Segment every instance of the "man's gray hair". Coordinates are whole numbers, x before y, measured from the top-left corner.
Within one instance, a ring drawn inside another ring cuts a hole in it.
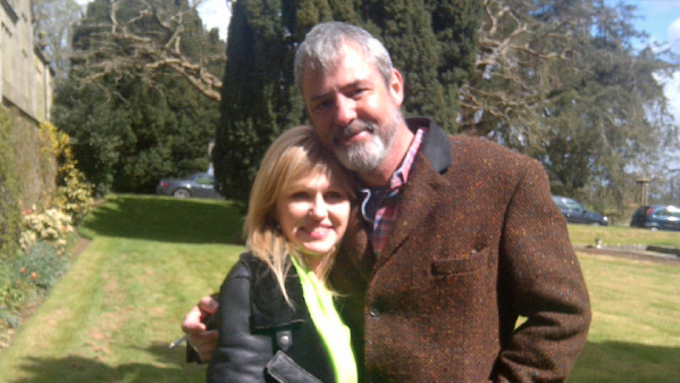
[[[341,48],[345,44],[352,44],[361,49],[366,57],[375,67],[384,79],[386,85],[388,85],[392,74],[393,65],[389,53],[382,43],[362,28],[340,22],[319,23],[310,30],[296,52],[294,66],[295,84],[302,95],[302,81],[305,71],[308,67],[313,70],[319,68],[325,72],[337,64],[342,52]]]

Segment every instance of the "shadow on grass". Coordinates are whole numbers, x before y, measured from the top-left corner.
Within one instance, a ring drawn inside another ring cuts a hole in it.
[[[183,382],[205,382],[205,366],[185,363],[184,349],[169,350],[167,344],[158,343],[144,349],[158,360],[154,363],[126,363],[115,367],[102,362],[97,358],[88,358],[74,355],[63,358],[54,359],[30,357],[23,360],[21,365],[22,377],[5,377],[7,383],[52,383],[56,382],[73,383],[98,382],[104,383],[123,382],[129,383],[162,382],[166,383]]]
[[[115,195],[108,198],[106,202],[92,211],[84,220],[80,228],[81,235],[91,239],[97,235],[180,243],[220,243],[243,244],[241,236],[243,211],[242,205],[228,201],[218,200],[177,199],[147,196],[125,195]]]
[[[7,381],[8,383],[97,382],[200,382],[204,381],[205,366],[190,365],[185,363],[183,350],[169,350],[166,344],[155,344],[145,350],[155,356],[158,362],[154,364],[134,363],[124,364],[117,367],[111,367],[97,360],[74,356],[58,359],[27,358],[22,368],[25,377]],[[590,343],[589,341],[569,381],[570,383],[579,382],[615,382],[619,383],[646,382],[664,383],[676,382],[680,372],[679,356],[680,348],[644,345],[619,342]]]
[[[615,341],[596,342],[588,342],[583,350],[569,379],[569,383],[590,383],[611,382],[624,383],[643,382],[666,383],[677,383],[680,376],[680,347],[671,347],[647,345]]]

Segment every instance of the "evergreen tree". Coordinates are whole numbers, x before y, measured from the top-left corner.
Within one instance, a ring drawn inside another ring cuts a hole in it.
[[[53,112],[55,123],[74,139],[74,154],[87,178],[95,184],[97,192],[101,194],[111,190],[123,192],[153,192],[160,178],[207,170],[209,161],[208,146],[214,135],[214,128],[218,119],[218,104],[208,99],[186,80],[185,76],[167,68],[160,68],[149,71],[142,66],[119,67],[109,73],[100,69],[115,62],[126,62],[132,55],[144,55],[126,40],[121,40],[109,32],[117,28],[112,19],[124,26],[129,34],[145,39],[155,39],[156,43],[174,41],[188,57],[198,62],[208,53],[223,50],[225,45],[219,42],[215,31],[205,32],[197,13],[189,8],[186,0],[157,0],[142,3],[130,0],[118,0],[119,11],[112,14],[113,3],[107,0],[97,0],[89,5],[86,17],[74,32],[74,47],[78,53],[69,72],[69,81],[57,86]],[[165,16],[182,15],[181,36],[171,37],[160,13],[152,17],[153,12],[164,12]],[[155,9],[144,8],[151,4]]]
[[[456,118],[459,112],[459,89],[468,82],[472,73],[474,72],[478,38],[478,31],[480,27],[482,6],[480,0],[455,0],[451,1],[425,0],[425,6],[431,16],[432,29],[438,43],[439,57],[437,69],[439,82],[443,89],[444,95],[445,115],[434,115],[443,128],[452,133],[458,130]]]
[[[404,107],[406,115],[428,115],[433,117],[449,131],[454,131],[457,111],[457,88],[464,82],[474,56],[474,37],[479,20],[479,3],[472,0],[459,0],[460,7],[448,7],[433,1],[413,0],[245,0],[234,3],[227,47],[228,60],[223,81],[220,125],[217,129],[213,159],[218,187],[221,193],[230,198],[245,200],[264,151],[283,129],[306,121],[303,102],[294,86],[293,71],[293,60],[296,47],[303,41],[306,33],[317,23],[337,20],[361,26],[383,41],[393,57],[394,64],[404,76],[406,97]],[[470,36],[450,36],[459,32]],[[454,27],[448,24],[456,22],[461,24]],[[441,13],[434,17],[431,13]]]
[[[218,189],[224,196],[242,200],[246,199],[260,160],[270,143],[286,128],[301,123],[303,106],[300,98],[294,91],[293,71],[292,67],[294,51],[292,29],[283,24],[281,2],[277,0],[237,1],[233,6],[227,45],[227,61],[221,95],[221,116],[216,135],[216,144],[212,154]],[[286,10],[287,17],[291,17],[294,12]]]
[[[438,80],[439,46],[431,26],[431,18],[422,0],[383,0],[372,2],[366,13],[370,19],[369,23],[376,26],[380,32],[379,36],[392,56],[394,66],[401,71],[405,87],[405,100],[404,109],[407,115],[428,115],[451,130],[455,123],[455,109],[444,104],[444,93],[442,85]]]

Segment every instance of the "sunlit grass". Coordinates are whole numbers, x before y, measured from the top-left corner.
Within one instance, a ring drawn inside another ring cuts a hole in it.
[[[568,227],[571,241],[575,244],[587,244],[594,245],[596,237],[601,239],[605,245],[613,246],[626,245],[637,245],[646,246],[650,245],[680,248],[680,231],[652,231],[648,229],[633,228],[624,226],[619,226],[597,227],[588,225],[576,224],[569,224]]]
[[[83,230],[94,239],[86,251],[79,256],[68,274],[55,288],[46,302],[21,328],[11,347],[0,354],[0,382],[199,382],[205,380],[204,366],[187,365],[184,361],[184,347],[169,351],[168,344],[181,335],[180,323],[185,313],[202,296],[215,291],[243,248],[238,244],[228,244],[226,240],[240,238],[240,218],[229,203],[222,201],[186,201],[143,197],[119,196],[110,200],[87,219]],[[235,233],[223,233],[223,230],[239,230]],[[194,238],[186,243],[181,242],[188,237]],[[184,220],[180,215],[195,217]],[[122,222],[126,227],[117,227]]]
[[[680,375],[680,267],[599,255],[578,254],[591,297],[593,314],[593,319],[586,347],[580,357],[569,382],[646,382],[665,383],[678,382]]]
[[[242,249],[240,230],[242,222],[239,207],[224,201],[183,200],[122,195],[112,197],[85,220],[81,232],[94,240],[40,308],[21,328],[11,347],[0,354],[0,383],[103,382],[205,382],[205,366],[185,364],[183,348],[168,350],[168,343],[181,335],[180,324],[185,313],[200,297],[215,291]],[[677,382],[680,375],[680,267],[626,259],[578,253],[590,292],[594,316],[588,341],[569,382],[659,382],[664,383]],[[592,243],[594,236],[613,242],[628,243],[649,240],[660,244],[678,237],[679,233],[650,231],[616,227],[598,228],[571,224],[569,228],[573,242]]]

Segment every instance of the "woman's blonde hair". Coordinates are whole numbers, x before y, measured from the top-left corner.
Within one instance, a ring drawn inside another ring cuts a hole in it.
[[[248,210],[244,225],[247,244],[253,255],[267,264],[274,274],[286,300],[290,303],[285,288],[285,278],[292,264],[288,260],[288,256],[294,257],[298,263],[308,266],[303,256],[288,243],[279,226],[276,214],[276,202],[278,197],[293,183],[311,176],[320,175],[338,177],[350,200],[353,196],[351,176],[322,145],[313,128],[308,126],[297,126],[286,131],[272,143],[265,154],[253,184],[249,200]],[[330,253],[324,256],[318,269],[319,273],[318,278],[324,283],[338,249],[334,248]]]

